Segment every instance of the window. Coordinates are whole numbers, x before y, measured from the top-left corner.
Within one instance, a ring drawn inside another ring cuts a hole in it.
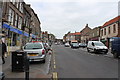
[[[94,32],[92,36],[95,37],[94,34]]]
[[[22,18],[20,16],[19,18],[18,21],[19,19],[18,24],[18,28],[21,29],[22,25]]]
[[[9,1],[12,2],[12,0]]]
[[[30,43],[26,45],[25,48],[26,49],[42,49],[42,45],[38,43]]]
[[[108,29],[108,33],[110,34],[110,26]]]
[[[8,20],[11,26],[12,25],[13,25],[14,16],[14,12],[10,7],[9,10]]]
[[[114,23],[113,28],[113,33],[116,33],[116,25]]]
[[[16,0],[12,0],[12,3],[15,5]]]
[[[17,27],[18,18],[18,14],[16,14],[15,17],[15,26]]]
[[[103,36],[103,30],[101,30],[101,36]]]
[[[19,8],[19,2],[16,2],[16,7]]]
[[[22,2],[20,2],[19,7],[19,11],[23,13],[23,6]]]
[[[104,30],[104,35],[106,35],[106,27]]]

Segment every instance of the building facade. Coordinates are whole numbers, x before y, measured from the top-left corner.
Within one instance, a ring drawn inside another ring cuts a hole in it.
[[[109,49],[111,46],[110,38],[115,37],[119,37],[120,36],[119,32],[120,28],[119,30],[120,26],[119,28],[119,22],[120,16],[118,16],[114,18],[105,23],[102,27],[101,25],[101,36],[100,34],[101,38],[101,40],[105,45],[106,43],[106,45]]]
[[[81,40],[81,33],[79,32],[71,33],[69,32],[66,34],[65,35],[63,38],[64,42],[69,42],[73,40],[77,40],[79,43]]]
[[[30,36],[32,38],[36,38],[38,35],[38,38],[41,34],[40,31],[41,33],[40,22],[38,16],[36,16],[35,12],[32,12],[32,8],[26,4],[23,0],[18,1],[20,0],[17,1],[19,2],[15,2],[14,0],[10,0],[6,2],[3,2],[3,6],[2,21],[2,30],[5,32],[6,36],[6,41],[7,39],[6,43],[11,46],[21,46],[30,40]],[[32,24],[36,24],[34,26],[30,25]],[[36,30],[38,31],[33,31]]]
[[[81,35],[81,43],[87,43],[89,39],[89,34],[92,29],[87,25],[89,24],[86,24],[85,28],[80,31]]]
[[[6,41],[9,42],[11,46],[20,45],[20,43],[22,43],[21,39],[19,39],[23,36],[21,36],[22,32],[21,30],[22,28],[23,14],[23,3],[22,2],[18,2],[10,1],[8,2],[4,2],[3,5],[3,12],[2,17],[3,21],[2,19],[3,22],[2,23],[3,27],[2,25],[3,29],[3,31],[5,31],[8,38],[10,38],[10,41]]]
[[[96,27],[90,31],[89,36],[89,40],[92,41],[100,41],[100,27]]]

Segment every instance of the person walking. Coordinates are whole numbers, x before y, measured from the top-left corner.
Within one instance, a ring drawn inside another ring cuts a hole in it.
[[[2,64],[5,64],[5,57],[4,59],[5,55],[6,51],[7,53],[7,48],[6,44],[1,40],[3,39],[0,39],[0,47],[2,51],[1,50],[2,55],[1,53],[2,59]]]

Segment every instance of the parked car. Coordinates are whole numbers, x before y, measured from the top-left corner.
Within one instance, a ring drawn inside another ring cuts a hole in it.
[[[87,44],[83,43],[79,43],[79,47],[83,47],[83,48],[87,47]]]
[[[87,50],[88,52],[92,51],[96,53],[101,53],[102,52],[106,54],[107,54],[108,50],[108,49],[102,42],[98,41],[89,41],[87,46]]]
[[[55,45],[60,45],[60,42],[55,42]]]
[[[51,51],[51,48],[49,44],[48,43],[44,43],[44,47],[45,47],[47,54],[50,49]]]
[[[113,54],[114,58],[118,58],[120,55],[120,37],[114,37],[110,39],[111,41],[111,53]]]
[[[26,46],[25,44],[23,51],[24,49],[25,53],[26,51],[29,59],[29,61],[43,61],[41,62],[45,63],[46,53],[45,47],[44,46],[42,42],[32,42],[30,43],[26,43]]]
[[[71,45],[69,43],[64,43],[66,44],[63,46],[68,47]]]
[[[79,44],[77,43],[71,43],[71,48],[79,48]]]

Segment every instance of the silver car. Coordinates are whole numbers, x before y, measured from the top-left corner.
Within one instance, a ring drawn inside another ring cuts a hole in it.
[[[28,53],[27,54],[27,55],[29,59],[29,61],[43,61],[41,62],[45,63],[46,51],[44,46],[42,42],[30,42],[32,43],[28,43],[25,45],[23,50]]]

